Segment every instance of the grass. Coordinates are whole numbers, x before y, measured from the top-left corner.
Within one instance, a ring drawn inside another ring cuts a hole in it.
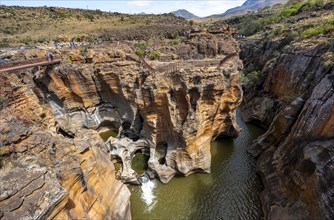
[[[152,36],[173,38],[171,37],[183,34],[190,26],[188,21],[170,14],[156,15],[132,15],[107,12],[103,12],[99,10],[89,10],[60,8],[38,7],[39,8],[10,6],[0,6],[0,12],[1,22],[0,39],[9,39],[4,43],[0,42],[3,46],[12,45],[22,45],[49,44],[67,42],[74,37],[82,38],[84,36],[95,41],[102,39],[119,41],[120,40],[145,40]]]
[[[266,34],[271,38],[279,38],[284,39],[286,45],[293,40],[302,39],[307,39],[316,37],[322,34],[326,34],[330,35],[334,31],[333,13],[329,10],[323,10],[323,6],[327,4],[330,1],[316,0],[307,0],[309,1],[298,2],[282,5],[276,5],[272,7],[267,7],[257,12],[241,16],[234,16],[223,21],[238,29],[239,34],[247,36],[256,36],[260,37]]]
[[[333,32],[334,32],[334,18],[328,18],[330,19],[325,19],[322,24],[311,27],[305,30],[301,33],[302,38],[306,39],[322,34],[327,34]]]

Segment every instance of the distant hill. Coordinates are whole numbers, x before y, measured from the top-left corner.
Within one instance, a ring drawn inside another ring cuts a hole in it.
[[[111,41],[134,40],[148,40],[151,36],[173,38],[190,29],[189,22],[183,18],[168,14],[157,15],[151,14],[123,14],[116,12],[105,12],[98,10],[90,10],[52,7],[29,7],[7,6],[0,6],[0,15],[1,19],[0,34],[0,47],[31,45],[51,45],[56,42],[61,43],[67,42],[74,37],[77,42]]]
[[[208,16],[208,18],[218,18],[223,17],[229,15],[233,15],[244,14],[248,12],[249,11],[257,11],[257,10],[268,6],[272,6],[276,4],[285,3],[289,2],[287,1],[289,0],[248,0],[241,6],[237,6],[239,7],[232,8],[226,11],[225,13]]]
[[[170,12],[176,16],[181,17],[187,19],[194,19],[201,18],[197,16],[184,9],[181,9],[176,11]]]

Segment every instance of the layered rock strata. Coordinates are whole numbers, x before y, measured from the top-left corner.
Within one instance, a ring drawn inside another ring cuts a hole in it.
[[[284,49],[280,48],[281,53],[277,53],[280,42],[267,42],[259,47],[245,45],[243,48],[242,57],[245,61],[246,68],[253,69],[258,69],[262,71],[257,81],[251,88],[246,86],[245,97],[246,104],[243,108],[243,114],[245,119],[259,123],[268,128],[267,132],[256,140],[250,150],[253,155],[258,157],[257,170],[262,178],[265,188],[261,196],[266,219],[332,219],[334,215],[333,175],[334,163],[334,72],[333,64],[334,50],[334,43],[315,44],[311,42],[294,43]]]
[[[30,75],[21,73],[22,74],[10,74],[6,77],[1,77],[2,89],[7,91],[6,99],[2,106],[0,121],[1,142],[0,197],[0,219],[71,219],[75,218],[86,219],[131,219],[129,199],[130,193],[126,186],[115,178],[114,166],[108,155],[106,146],[96,131],[84,129],[78,130],[74,139],[69,139],[55,132],[55,121],[49,108],[42,104],[34,92],[35,87]],[[3,157],[6,154],[11,156]]]
[[[105,45],[83,51],[79,49],[53,51],[63,57],[62,64],[19,71],[2,76],[0,92],[2,97],[0,121],[1,131],[1,161],[0,178],[1,182],[0,209],[0,218],[9,219],[15,218],[98,219],[130,219],[129,191],[123,183],[115,178],[119,176],[122,181],[137,184],[139,175],[130,166],[135,153],[139,151],[149,155],[148,174],[166,183],[176,174],[188,175],[194,172],[210,172],[210,142],[220,136],[236,136],[239,130],[235,120],[235,110],[241,102],[242,92],[239,86],[239,72],[243,65],[237,56],[217,68],[221,60],[229,54],[238,52],[237,44],[231,37],[227,28],[220,29],[196,30],[180,45],[159,47],[165,57],[173,57],[169,62],[159,61],[141,62],[134,54],[135,50],[130,42],[117,47]],[[41,50],[31,50],[24,53],[12,52],[3,56],[7,58],[23,57],[27,58],[37,56],[46,52]],[[105,144],[97,133],[112,130],[117,133],[117,137],[111,137]],[[116,175],[112,160],[117,160],[123,163],[120,173]]]
[[[78,64],[64,64],[51,69],[42,70],[35,73],[34,81],[39,88],[38,93],[51,107],[56,120],[61,130],[72,136],[83,127],[94,129],[111,129],[119,132],[117,138],[112,138],[108,143],[112,156],[122,161],[121,179],[125,182],[138,183],[138,175],[131,169],[131,161],[137,151],[146,152],[150,157],[148,163],[149,169],[163,182],[167,182],[177,173],[188,175],[194,172],[210,172],[211,157],[210,152],[210,142],[220,135],[237,135],[238,129],[235,120],[235,110],[240,103],[242,92],[239,86],[239,71],[242,66],[237,57],[232,58],[218,70],[219,59],[232,52],[237,52],[236,42],[222,31],[214,34],[209,31],[199,31],[189,35],[189,42],[178,49],[173,50],[189,60],[178,60],[171,62],[140,62],[130,54],[115,48],[95,50],[88,50],[86,57],[78,60],[74,52],[70,55]],[[205,47],[197,39],[207,39]],[[195,53],[201,55],[201,59],[192,59]],[[217,37],[224,36],[223,40]]]

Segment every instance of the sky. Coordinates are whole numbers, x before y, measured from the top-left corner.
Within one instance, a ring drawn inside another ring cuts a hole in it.
[[[242,5],[246,0],[211,0],[207,1],[203,0],[181,0],[177,1],[169,0],[145,0],[141,1],[133,0],[97,0],[93,1],[87,0],[55,0],[51,1],[47,0],[37,0],[33,1],[29,0],[0,0],[1,5],[14,6],[14,5],[23,6],[52,6],[74,8],[95,9],[99,9],[103,11],[117,12],[124,13],[141,13],[141,12],[158,14],[161,13],[168,13],[180,9],[185,9],[194,14],[198,16],[202,17],[214,14],[219,14],[224,13],[227,9]]]

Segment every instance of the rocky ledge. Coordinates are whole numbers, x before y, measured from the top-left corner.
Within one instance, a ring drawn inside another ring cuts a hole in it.
[[[2,140],[1,149],[12,156],[5,159],[0,170],[1,175],[0,216],[7,218],[15,218],[24,216],[28,218],[86,218],[97,219],[108,218],[117,219],[131,218],[129,202],[130,193],[123,183],[139,184],[139,174],[132,169],[131,163],[135,153],[140,152],[149,156],[147,174],[166,184],[175,174],[188,175],[195,172],[210,172],[210,143],[219,136],[235,136],[240,132],[235,120],[236,110],[242,99],[242,91],[239,85],[239,72],[243,66],[238,57],[238,46],[231,36],[230,30],[224,27],[217,29],[194,30],[181,44],[149,45],[150,51],[158,50],[162,53],[159,61],[147,61],[134,55],[136,50],[133,42],[105,45],[89,49],[55,50],[62,58],[61,64],[3,74],[1,93],[3,100],[0,119]],[[1,55],[7,59],[18,57],[25,58],[35,57],[46,52],[36,49],[23,52],[12,52]],[[104,142],[98,134],[107,130],[113,130],[117,135]],[[117,180],[112,160],[123,163],[121,169],[117,175],[121,181]]]

